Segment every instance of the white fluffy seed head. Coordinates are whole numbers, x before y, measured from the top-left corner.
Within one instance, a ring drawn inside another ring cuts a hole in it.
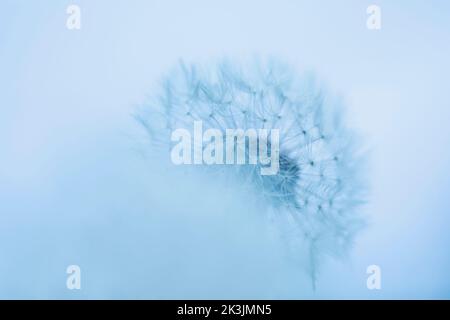
[[[365,191],[361,173],[364,162],[355,142],[355,134],[344,127],[342,106],[325,92],[316,86],[315,81],[310,77],[297,76],[288,66],[275,62],[257,63],[246,69],[226,61],[211,68],[203,68],[182,63],[164,79],[161,93],[142,109],[137,118],[146,129],[155,145],[170,145],[170,134],[176,128],[192,128],[193,121],[202,121],[204,129],[245,129],[278,129],[280,138],[279,173],[273,176],[260,176],[258,166],[235,166],[236,178],[251,184],[252,188],[263,197],[268,209],[288,226],[282,230],[293,246],[308,261],[307,268],[314,281],[317,273],[317,260],[325,253],[339,256],[345,253],[356,231],[360,229],[363,220],[356,210],[364,200]]]

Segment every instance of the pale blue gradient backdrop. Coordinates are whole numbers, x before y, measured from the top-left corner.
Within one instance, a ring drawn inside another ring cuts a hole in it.
[[[32,1],[0,0],[0,298],[416,298],[450,298],[450,211],[450,105],[449,101],[450,49],[450,4],[444,1],[206,1]],[[223,57],[246,58],[254,55],[280,57],[298,68],[315,71],[333,91],[343,96],[348,105],[349,123],[363,132],[371,154],[369,178],[371,189],[370,201],[363,209],[371,222],[357,239],[350,255],[342,262],[329,261],[324,264],[314,293],[307,275],[281,253],[282,243],[270,236],[262,215],[251,210],[245,195],[224,192],[214,181],[187,176],[181,181],[177,170],[166,171],[153,156],[141,151],[139,132],[130,115],[152,90],[160,75],[180,59],[203,62]],[[382,8],[382,30],[375,32],[366,29],[366,7],[374,2]],[[82,291],[67,291],[65,269],[70,264],[79,264],[82,270]],[[66,6],[77,3],[82,9],[82,30],[73,32],[66,29]],[[382,290],[370,292],[366,287],[366,266],[376,264],[382,268]]]

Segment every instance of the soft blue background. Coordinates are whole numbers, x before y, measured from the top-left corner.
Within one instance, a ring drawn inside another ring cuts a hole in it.
[[[382,8],[382,30],[373,32],[366,28],[366,9],[373,1],[237,1],[108,1],[104,0],[42,1],[0,0],[0,298],[376,298],[450,298],[450,196],[450,114],[449,89],[450,61],[450,4],[446,1],[374,1]],[[225,56],[247,58],[255,54],[279,56],[299,68],[316,71],[334,91],[343,95],[349,107],[349,122],[363,132],[372,151],[370,172],[371,198],[364,211],[370,218],[370,224],[358,237],[350,257],[342,262],[329,261],[324,264],[314,293],[307,277],[296,265],[281,254],[280,243],[268,236],[263,219],[247,205],[245,194],[224,193],[215,182],[187,178],[180,181],[178,172],[165,172],[151,154],[142,154],[136,127],[130,116],[135,105],[143,102],[162,73],[181,58],[191,61],[205,61]],[[82,30],[73,32],[66,29],[66,7],[72,3],[80,5],[82,12]],[[82,291],[66,290],[66,266],[77,263],[82,268]],[[378,264],[382,270],[382,290],[369,291],[366,287],[366,266]]]

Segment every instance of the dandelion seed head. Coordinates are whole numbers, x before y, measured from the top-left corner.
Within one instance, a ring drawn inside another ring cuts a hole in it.
[[[356,134],[344,126],[342,105],[316,84],[314,78],[296,74],[289,66],[272,61],[244,67],[226,61],[208,68],[182,63],[164,79],[161,93],[144,107],[137,118],[149,134],[154,145],[170,146],[170,132],[177,128],[191,128],[194,121],[202,121],[204,129],[245,129],[257,128],[270,130],[278,128],[280,138],[279,171],[277,175],[261,176],[258,165],[232,166],[235,178],[248,183],[255,192],[260,195],[272,215],[282,222],[284,235],[288,240],[294,254],[307,261],[306,268],[315,283],[319,260],[325,255],[341,256],[347,252],[354,236],[364,223],[358,210],[364,201],[365,191],[361,170],[364,165],[364,157],[360,155]]]

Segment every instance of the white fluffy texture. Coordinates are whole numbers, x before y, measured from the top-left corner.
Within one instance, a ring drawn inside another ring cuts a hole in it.
[[[178,128],[192,129],[194,121],[203,121],[203,131],[210,128],[219,129],[223,132],[227,129],[278,129],[280,133],[280,172],[275,176],[260,176],[259,165],[235,166],[230,171],[229,166],[213,166],[208,168],[210,172],[231,175],[238,183],[252,189],[261,199],[266,211],[285,236],[294,256],[299,257],[315,284],[319,258],[324,254],[340,256],[346,253],[354,235],[364,222],[356,210],[363,201],[365,189],[361,180],[361,169],[365,159],[356,151],[354,135],[343,126],[342,117],[343,110],[338,102],[316,87],[313,77],[307,76],[299,77],[286,66],[275,61],[263,62],[254,62],[247,69],[228,62],[205,68],[182,63],[164,79],[161,93],[142,108],[137,118],[148,132],[154,145],[170,147],[171,132]]]

